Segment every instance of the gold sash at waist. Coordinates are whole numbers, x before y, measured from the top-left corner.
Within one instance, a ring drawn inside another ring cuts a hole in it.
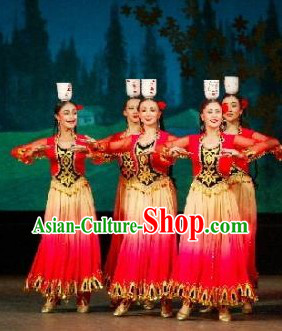
[[[199,191],[205,194],[206,195],[210,196],[214,194],[219,194],[223,192],[223,191],[227,191],[229,188],[229,186],[225,180],[218,183],[211,187],[208,187],[197,180],[194,180],[191,185],[191,190],[195,191]]]
[[[240,171],[236,173],[231,175],[228,179],[228,184],[232,184],[241,183],[253,183],[251,176],[242,171]]]
[[[171,180],[168,176],[161,176],[151,184],[150,185],[146,185],[140,182],[137,177],[134,177],[127,180],[123,176],[121,180],[123,185],[125,185],[126,189],[134,189],[140,191],[145,194],[150,194],[155,191],[160,190],[166,187],[172,190],[174,190],[174,186]]]
[[[55,177],[52,177],[50,188],[50,190],[53,189],[70,196],[79,192],[82,188],[86,186],[90,188],[89,184],[86,178],[82,176],[76,180],[74,184],[73,184],[69,187],[67,187],[59,182]]]

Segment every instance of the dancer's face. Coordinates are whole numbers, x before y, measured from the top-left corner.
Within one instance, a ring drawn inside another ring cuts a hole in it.
[[[201,119],[202,119],[204,123],[206,128],[218,129],[219,128],[222,121],[222,112],[221,105],[217,102],[211,102],[204,108],[201,115]]]
[[[126,106],[123,113],[125,117],[126,117],[128,122],[134,123],[138,123],[140,122],[138,110],[138,106],[140,102],[140,100],[138,99],[131,99],[127,101]]]
[[[69,102],[65,104],[55,116],[59,123],[59,126],[62,128],[69,129],[73,129],[76,127],[77,123],[77,110],[75,105]]]
[[[140,107],[139,112],[139,116],[142,123],[147,126],[152,126],[157,124],[159,119],[161,115],[161,111],[160,111],[158,106],[157,103],[151,100],[145,100],[147,101],[143,101]]]
[[[222,103],[226,103],[228,106],[228,111],[222,115],[227,122],[232,122],[237,121],[242,114],[243,110],[240,107],[240,103],[238,99],[236,97],[232,96],[228,96],[223,99]]]

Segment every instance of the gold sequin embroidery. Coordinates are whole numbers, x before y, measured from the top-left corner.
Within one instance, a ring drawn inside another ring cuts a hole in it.
[[[210,149],[205,148],[202,144],[201,149],[201,155],[202,169],[201,173],[197,176],[197,180],[201,182],[203,184],[208,187],[211,187],[223,181],[223,180],[222,176],[218,173],[217,169],[218,157],[219,159],[220,146]]]
[[[149,154],[145,154],[146,150],[148,150],[153,146],[154,142],[152,142],[152,143],[144,147],[138,143],[137,142],[136,149],[136,153],[139,167],[139,171],[138,172],[137,177],[140,182],[145,185],[149,185],[151,184],[161,176],[161,174],[157,173],[152,167],[150,163],[150,156]]]
[[[120,163],[121,174],[127,179],[128,179],[132,178],[135,174],[134,160],[132,160],[130,152],[125,152],[127,153],[123,153],[121,157],[121,165]]]
[[[61,184],[67,187],[69,187],[73,185],[77,180],[80,176],[80,175],[75,172],[74,167],[74,152],[68,149],[63,149],[57,145],[57,153],[58,161],[60,165],[60,170],[56,178]]]

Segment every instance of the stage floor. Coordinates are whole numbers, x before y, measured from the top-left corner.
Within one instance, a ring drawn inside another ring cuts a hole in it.
[[[98,331],[101,330],[143,330],[152,330],[156,331],[160,329],[163,331],[170,330],[216,330],[266,330],[271,331],[278,330],[282,330],[282,276],[261,276],[259,284],[259,301],[255,304],[254,314],[250,315],[244,315],[237,309],[234,310],[233,317],[233,321],[229,323],[219,322],[217,319],[217,314],[204,314],[194,313],[189,321],[178,321],[174,318],[164,319],[159,316],[159,306],[151,311],[143,311],[139,306],[133,306],[127,315],[119,318],[112,315],[112,309],[109,308],[109,301],[105,290],[98,292],[92,296],[91,305],[91,310],[89,314],[80,314],[76,312],[74,300],[71,300],[67,305],[63,303],[54,314],[40,314],[40,308],[43,302],[41,296],[36,293],[25,294],[22,290],[24,281],[24,277],[4,276],[0,276],[0,330],[6,331],[29,330],[38,330],[42,331],[49,330],[84,330]],[[174,302],[174,309],[175,315],[179,306],[179,302]]]

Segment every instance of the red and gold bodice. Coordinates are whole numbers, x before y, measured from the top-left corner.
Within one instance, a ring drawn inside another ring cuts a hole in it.
[[[162,148],[173,136],[167,132],[163,131],[159,131],[156,139],[150,145],[146,146],[142,146],[139,141],[140,136],[134,136],[132,139],[131,149],[133,150],[133,154],[135,158],[137,173],[139,173],[145,169],[146,172],[150,171],[153,177],[156,177],[156,174],[160,174],[167,177],[170,167],[174,164],[174,159],[170,158],[163,159],[161,152]],[[148,155],[144,149],[148,149],[149,150],[153,149],[154,151]],[[140,157],[141,153],[144,156]]]
[[[59,167],[59,171],[54,177],[63,185],[68,188],[72,186],[81,176],[81,174],[77,173],[75,169],[74,162],[74,152],[69,149],[67,149],[61,148],[57,143],[56,148],[56,153],[58,161]]]
[[[137,172],[136,176],[137,178],[142,184],[147,186],[152,184],[152,183],[160,178],[162,174],[154,169],[152,165],[151,160],[150,153],[146,154],[147,150],[149,152],[152,147],[153,149],[155,142],[155,141],[152,142],[144,146],[137,142],[135,147],[135,151],[137,162]]]
[[[107,163],[112,161],[117,160],[118,164],[119,164],[120,172],[123,178],[128,179],[129,179],[135,176],[136,172],[135,161],[134,162],[135,159],[133,155],[133,151],[129,151],[131,150],[121,153],[118,152],[114,153],[109,153],[111,154],[101,152],[96,153],[93,158],[93,163],[96,164],[100,164]],[[100,145],[102,143],[115,142],[125,138],[128,137],[127,131],[123,131],[125,132],[119,132],[104,139],[100,140],[99,141]]]
[[[57,136],[53,136],[48,138],[47,139],[47,145],[50,147],[46,149],[45,155],[50,160],[50,165],[51,175],[57,178],[61,178],[65,176],[69,172],[74,180],[78,176],[84,176],[85,172],[85,161],[88,154],[81,152],[71,152],[70,149],[63,149],[59,147],[58,142]],[[86,138],[84,135],[77,135],[75,141],[76,144],[87,146],[87,143],[83,142]],[[68,180],[72,181],[72,179]]]
[[[218,163],[220,152],[220,145],[214,148],[209,149],[204,147],[202,144],[200,147],[200,156],[202,165],[201,172],[195,177],[200,183],[204,185],[208,188],[211,188],[216,185],[223,182],[225,180],[223,176],[219,173],[218,168]]]
[[[136,174],[135,158],[133,152],[134,151],[128,151],[126,152],[117,154],[117,158],[120,170],[121,175],[126,179],[128,179],[133,178]],[[122,139],[128,136],[126,131],[124,131],[113,136],[112,141]],[[134,136],[139,136],[137,135],[131,135]]]
[[[134,135],[118,141],[105,143],[100,146],[101,150],[105,153],[113,154],[114,153],[119,155],[119,161],[121,165],[121,172],[123,176],[128,179],[128,185],[144,192],[148,192],[152,189],[159,188],[163,185],[162,180],[165,179],[167,186],[170,182],[168,174],[170,166],[173,164],[173,160],[168,158],[164,158],[160,152],[163,145],[170,139],[175,136],[173,136],[163,131],[159,131],[156,138],[153,141],[146,145],[141,144],[139,140],[140,135]]]
[[[189,144],[187,149],[190,154],[190,157],[192,162],[193,176],[196,177],[203,171],[204,167],[207,167],[207,161],[211,160],[211,157],[214,151],[212,151],[212,154],[207,151],[203,148],[202,140],[204,136],[201,133],[196,135],[189,135]],[[215,151],[219,152],[216,158],[217,161],[216,164],[216,173],[223,177],[227,177],[230,175],[233,162],[232,157],[220,154],[222,149],[234,149],[234,135],[227,135],[223,133],[220,138],[219,151],[216,147]],[[207,157],[203,158],[203,154],[204,150]]]

